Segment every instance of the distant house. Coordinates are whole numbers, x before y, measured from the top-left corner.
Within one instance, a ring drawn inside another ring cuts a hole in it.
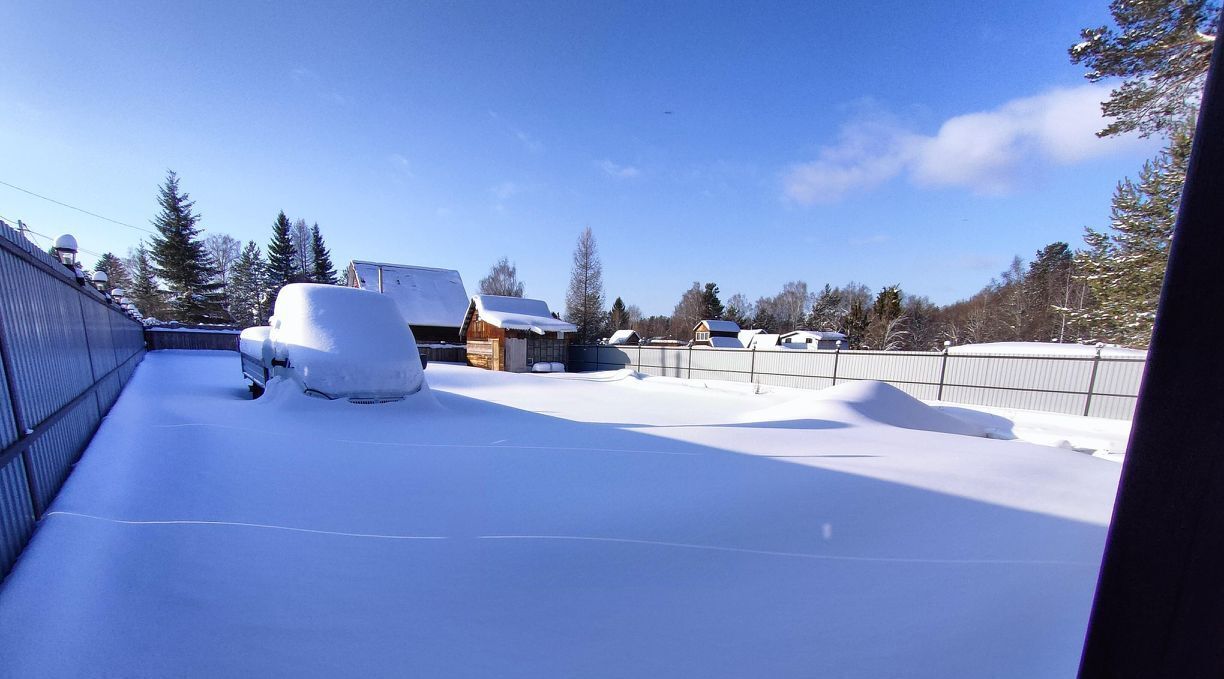
[[[418,344],[426,344],[442,342],[457,343],[461,337],[460,330],[468,303],[468,297],[459,273],[454,270],[353,260],[346,271],[346,285],[382,293],[392,297],[409,325]]]
[[[694,345],[703,345],[718,348],[744,348],[739,339],[740,328],[735,322],[723,320],[702,320],[694,327]]]
[[[767,333],[762,329],[742,329],[738,332],[737,337],[743,347],[749,347],[754,336]]]
[[[577,331],[577,326],[554,317],[544,301],[532,299],[490,295],[476,295],[471,298],[463,317],[460,331],[466,342],[468,364],[496,371],[529,372],[536,363],[566,363],[570,334]]]
[[[625,329],[614,332],[608,339],[607,345],[638,345],[641,339],[638,333],[631,329]]]
[[[777,347],[779,343],[780,335],[775,333],[770,333],[760,332],[752,335],[749,342],[745,344],[745,348],[754,349],[764,349]]]
[[[845,349],[849,348],[845,335],[840,332],[798,330],[787,333],[780,336],[781,346],[794,349],[810,349],[833,350],[839,348],[837,342],[841,343],[840,348]]]

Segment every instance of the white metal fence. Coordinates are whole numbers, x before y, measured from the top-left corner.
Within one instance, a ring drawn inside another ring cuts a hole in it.
[[[1102,356],[1032,356],[880,351],[824,351],[776,349],[715,349],[703,347],[675,347],[576,345],[570,348],[568,368],[574,372],[630,368],[649,375],[744,382],[776,386],[818,389],[848,381],[871,380],[885,381],[920,399],[1122,419],[1131,419],[1145,365],[1145,359]]]

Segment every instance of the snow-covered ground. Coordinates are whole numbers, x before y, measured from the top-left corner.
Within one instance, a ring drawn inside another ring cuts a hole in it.
[[[148,355],[0,591],[0,676],[20,677],[99,676],[414,676],[1053,677],[1074,675],[1120,466],[1072,450],[975,436],[999,428],[998,414],[931,409],[881,384],[853,383],[820,392],[781,390],[755,394],[751,386],[641,378],[630,373],[511,375],[435,363],[425,372],[430,388],[396,404],[364,405],[317,400],[278,389],[248,402],[234,353],[158,351]]]

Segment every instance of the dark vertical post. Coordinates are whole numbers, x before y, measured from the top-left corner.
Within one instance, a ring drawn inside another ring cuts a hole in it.
[[[750,377],[750,383],[755,383],[755,360],[756,348],[754,345],[751,350]]]
[[[1098,344],[1096,350],[1093,361],[1083,414],[1083,416],[1089,416],[1091,404],[1099,367],[1103,345]]]
[[[837,374],[840,352],[841,340],[837,340],[835,343],[835,355],[833,367],[832,381],[832,385],[836,387],[837,381]]]
[[[937,401],[942,401],[942,397],[945,381],[946,370],[949,352],[949,342],[945,341],[944,347],[942,353],[942,357],[937,396]]]
[[[642,348],[639,339],[639,343],[637,347],[637,372],[641,373],[641,358]]]
[[[1224,92],[1224,42],[1217,39],[1209,71],[1146,366],[1080,666],[1080,677],[1178,677],[1219,676],[1224,664],[1224,496],[1224,388],[1224,362],[1202,359],[1218,352],[1219,324],[1204,307],[1204,300],[1224,299],[1224,277],[1219,276],[1219,256],[1224,246]]]
[[[692,365],[692,354],[693,348],[691,343],[688,348],[688,367],[687,365],[688,373],[688,378],[691,379]]]

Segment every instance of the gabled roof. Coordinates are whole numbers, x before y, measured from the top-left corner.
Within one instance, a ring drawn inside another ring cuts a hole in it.
[[[753,336],[760,334],[764,334],[766,331],[762,329],[741,329],[738,333],[737,337],[744,347],[748,347],[752,340]]]
[[[609,338],[608,341],[608,345],[621,344],[626,344],[632,339],[638,336],[637,331],[630,329],[616,330]]]
[[[394,299],[408,325],[454,327],[460,327],[469,300],[459,273],[454,270],[353,260],[350,265],[356,276],[357,287],[385,294]],[[382,284],[379,290],[380,270]]]
[[[738,333],[740,330],[739,326],[733,321],[721,320],[701,320],[697,325],[705,324],[711,332],[723,332]]]
[[[481,320],[502,329],[525,330],[540,334],[551,332],[576,332],[577,325],[553,318],[547,304],[541,300],[516,297],[489,295],[474,295],[471,299],[461,324],[460,335],[464,336],[474,313],[478,313]]]
[[[736,337],[714,336],[709,339],[710,346],[716,348],[724,348],[741,349],[745,347]]]
[[[744,343],[745,348],[763,347],[776,347],[779,342],[779,335],[775,333],[762,333],[752,335],[749,341]]]

